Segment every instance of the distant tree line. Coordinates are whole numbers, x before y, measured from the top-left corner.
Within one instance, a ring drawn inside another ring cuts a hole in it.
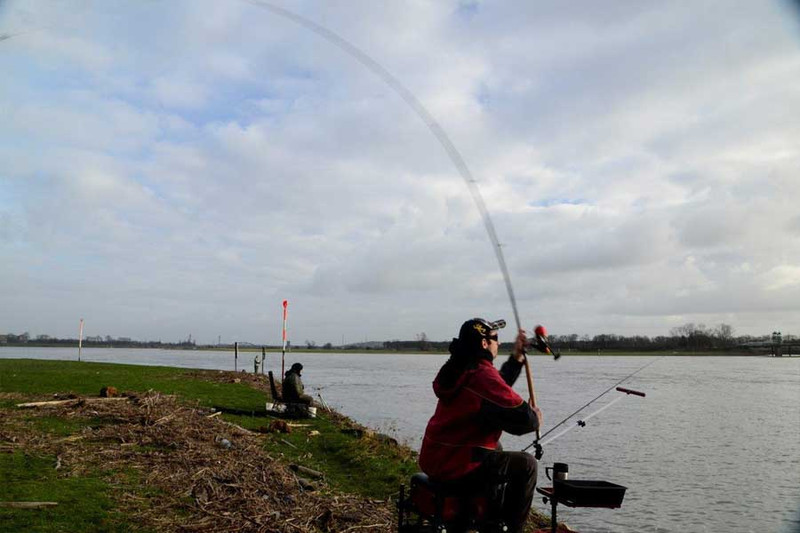
[[[614,334],[601,334],[590,337],[586,335],[580,336],[575,334],[563,335],[554,335],[550,337],[551,344],[556,345],[563,350],[586,351],[661,351],[665,350],[680,351],[709,351],[730,349],[758,340],[751,336],[735,337],[731,325],[723,324],[713,328],[708,328],[703,324],[688,323],[670,330],[670,335],[649,337],[644,335],[627,336]]]
[[[178,348],[189,349],[197,347],[195,341],[190,338],[184,341],[174,342],[150,341],[138,341],[126,337],[114,338],[110,336],[90,336],[83,339],[82,343],[83,347],[100,347],[163,348]],[[21,334],[0,334],[0,345],[6,345],[17,346],[21,345],[36,346],[60,346],[69,347],[78,345],[78,338],[59,338],[46,335],[39,335],[33,338],[26,332]]]
[[[743,351],[764,349],[764,346],[777,342],[797,342],[797,337],[793,335],[780,336],[776,338],[775,333],[759,336],[744,335],[735,337],[733,327],[724,323],[711,327],[702,324],[688,323],[670,330],[670,335],[650,337],[645,335],[626,336],[615,334],[600,334],[593,336],[573,334],[560,335],[556,334],[550,336],[549,341],[554,349],[566,352],[628,351],[633,352],[666,351],[688,352],[703,351]],[[404,341],[396,340],[384,342],[384,349],[402,351],[447,351],[450,341],[430,341],[423,332],[415,340]],[[501,343],[501,353],[509,352],[513,348],[513,343]]]
[[[783,335],[779,332],[758,336],[735,336],[733,327],[723,323],[709,328],[703,324],[688,323],[671,329],[669,335],[651,337],[643,335],[626,336],[615,334],[601,334],[593,336],[573,334],[552,334],[549,339],[553,349],[564,352],[639,352],[662,351],[688,352],[731,351],[762,351],[775,344],[788,343],[800,344],[800,339],[794,335]],[[382,342],[376,341],[336,346],[328,342],[320,347],[313,341],[305,341],[304,350],[329,350],[346,349],[394,351],[446,352],[451,341],[432,341],[425,332],[415,335],[414,340],[394,340]],[[123,337],[118,338],[95,336],[90,336],[83,339],[83,346],[90,347],[170,348],[187,349],[204,348],[233,349],[233,344],[199,345],[190,337],[186,340],[177,342],[138,341]],[[69,346],[77,346],[78,340],[73,338],[61,339],[44,335],[33,338],[27,332],[20,334],[0,334],[0,345]],[[512,342],[501,343],[500,353],[509,353],[513,346]],[[257,345],[240,341],[240,348]]]

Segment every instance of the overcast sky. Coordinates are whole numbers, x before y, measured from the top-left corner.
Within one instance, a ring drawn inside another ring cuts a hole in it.
[[[439,142],[412,108],[374,72],[320,36],[253,0],[0,1],[0,331],[76,337],[80,317],[86,318],[86,333],[147,339],[279,343],[282,299],[289,299],[289,336],[293,343],[409,339],[424,331],[432,340],[447,340],[471,316],[514,319],[490,240],[465,182]],[[501,240],[525,328],[544,323],[552,333],[661,335],[683,323],[732,324],[736,334],[800,333],[800,22],[790,2],[762,0],[481,2],[472,1],[273,0],[275,5],[311,20],[355,45],[403,83],[445,130],[476,178]]]

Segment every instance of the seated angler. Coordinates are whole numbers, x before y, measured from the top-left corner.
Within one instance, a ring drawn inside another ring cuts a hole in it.
[[[301,378],[301,372],[303,369],[303,365],[299,363],[294,363],[286,373],[282,385],[282,396],[284,401],[288,404],[303,404],[307,406],[311,405],[313,400],[312,397],[304,393],[304,387]]]
[[[520,435],[534,431],[541,426],[542,416],[538,408],[529,406],[511,387],[519,376],[524,360],[525,332],[519,331],[513,353],[498,372],[493,363],[499,349],[498,330],[506,325],[504,321],[491,322],[478,318],[463,323],[457,339],[453,339],[449,349],[451,356],[440,370],[433,383],[433,389],[439,400],[434,414],[427,425],[419,458],[419,465],[432,481],[475,487],[476,491],[497,483],[498,478],[507,483],[501,511],[503,520],[511,532],[521,532],[530,509],[537,479],[537,463],[534,457],[524,452],[504,452],[499,442],[502,431]]]

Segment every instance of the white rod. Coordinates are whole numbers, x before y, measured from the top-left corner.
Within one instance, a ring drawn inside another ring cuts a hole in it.
[[[626,396],[619,396],[604,406],[593,413],[583,418],[581,421],[585,422],[593,417],[611,406],[625,397]],[[576,421],[576,424],[569,426],[565,429],[541,443],[542,446],[546,445],[560,437],[573,429],[579,425]]]
[[[84,320],[83,318],[80,319],[79,332],[79,342],[78,359],[79,363],[81,361],[82,343]]]

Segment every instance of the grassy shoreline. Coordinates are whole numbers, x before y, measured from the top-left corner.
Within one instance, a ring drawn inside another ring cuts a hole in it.
[[[222,371],[100,363],[0,358],[0,478],[0,501],[56,501],[59,506],[45,509],[12,509],[0,507],[0,531],[148,531],[203,530],[204,524],[225,529],[316,532],[354,530],[391,531],[396,527],[395,504],[398,489],[417,469],[415,452],[338,414],[319,409],[317,419],[283,422],[269,416],[265,409],[269,388],[263,376]],[[314,480],[303,490],[300,478],[289,469],[293,463],[323,473],[322,480]],[[129,400],[107,401],[96,399],[102,387],[115,386]],[[57,399],[68,400],[56,407],[19,409],[17,403]],[[548,520],[537,514],[530,525],[540,527]]]

